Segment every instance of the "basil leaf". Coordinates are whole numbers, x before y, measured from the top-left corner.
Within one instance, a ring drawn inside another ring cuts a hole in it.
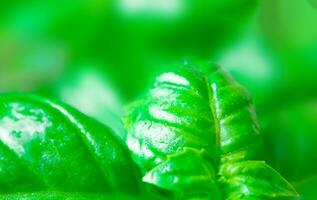
[[[233,80],[230,76],[217,66],[211,67],[208,64],[202,63],[201,66],[208,76],[207,86],[205,87],[209,88],[210,98],[210,105],[216,125],[215,133],[221,142],[219,142],[221,159],[227,160],[247,159],[255,158],[261,156],[262,152],[262,142],[259,133],[259,128],[251,98],[247,91]]]
[[[149,92],[129,107],[127,116],[125,120],[126,132],[125,136],[126,142],[133,154],[135,160],[141,168],[144,175],[143,180],[176,193],[184,193],[181,199],[199,198],[204,199],[245,199],[298,198],[296,191],[278,173],[261,161],[263,152],[261,139],[256,117],[250,96],[244,88],[239,85],[227,74],[221,68],[202,62],[193,67],[189,64],[175,71],[164,73],[157,78]],[[197,181],[193,175],[201,174],[200,181],[205,180],[201,188],[196,188]],[[245,175],[248,177],[246,182],[232,181]],[[194,154],[190,151],[186,150],[187,148],[205,152],[203,155],[198,153]],[[212,185],[216,182],[218,184],[211,189],[204,186]],[[227,170],[232,168],[242,169],[237,171]],[[217,176],[210,176],[215,169]],[[240,193],[241,189],[245,189],[244,193]]]
[[[162,188],[170,190],[177,190],[178,192],[177,197],[181,199],[186,198],[192,195],[195,199],[197,190],[201,192],[200,198],[216,199],[220,199],[220,193],[218,187],[216,183],[216,175],[212,165],[208,162],[208,158],[204,160],[204,151],[199,151],[195,149],[189,148],[185,148],[182,152],[168,156],[167,155],[167,160],[163,162],[151,170],[144,176],[143,180],[149,183],[154,184]],[[183,192],[184,188],[189,191]],[[193,194],[190,193],[194,190]]]
[[[219,181],[223,188],[224,193],[229,195],[224,199],[243,199],[246,197],[251,198],[268,199],[272,199],[276,198],[281,199],[293,199],[292,197],[296,198],[297,195],[293,188],[280,174],[268,165],[263,161],[252,161],[248,160],[246,161],[227,163],[222,165],[220,171],[221,177]]]
[[[52,192],[56,192],[74,193],[79,192],[83,193],[110,194],[128,194],[137,195],[141,193],[140,177],[137,168],[133,162],[128,151],[123,142],[112,133],[110,129],[99,123],[70,108],[66,107],[36,96],[7,94],[0,96],[0,195],[23,193]]]
[[[149,199],[158,200],[161,199],[156,197],[150,196],[145,196],[125,195],[103,194],[92,194],[76,193],[72,193],[50,192],[39,192],[37,193],[26,193],[8,194],[0,195],[1,200],[2,199],[9,200],[136,200]]]

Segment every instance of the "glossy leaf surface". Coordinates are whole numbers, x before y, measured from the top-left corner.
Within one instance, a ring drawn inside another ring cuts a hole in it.
[[[38,192],[49,193],[59,192],[72,193],[113,194],[127,194],[136,195],[141,192],[139,180],[140,179],[138,171],[131,158],[128,151],[125,146],[108,128],[72,109],[38,97],[27,95],[8,95],[0,95],[0,195],[19,195],[19,193],[35,193],[34,199],[42,199],[37,197]],[[25,199],[29,199],[26,195]],[[62,199],[57,197],[54,199]]]
[[[181,198],[186,195],[186,198],[197,197],[197,191],[201,192],[199,198],[218,199],[220,198],[220,192],[216,183],[215,179],[216,175],[213,167],[209,161],[208,163],[208,157],[205,157],[204,151],[198,151],[195,149],[189,148],[185,148],[182,152],[168,156],[167,155],[167,160],[163,162],[151,170],[144,176],[143,180],[146,182],[151,183],[168,190],[176,190],[177,192],[176,197]],[[189,190],[184,193],[183,191],[184,189]]]
[[[157,197],[152,196],[148,196],[144,195],[140,196],[130,195],[126,195],[104,194],[97,194],[77,193],[73,193],[51,192],[39,192],[37,193],[24,193],[8,194],[0,195],[1,200],[2,199],[9,200],[144,200],[148,199],[159,200],[162,199]]]
[[[263,161],[253,161],[248,160],[246,161],[236,162],[232,162],[226,163],[222,165],[219,173],[222,175],[219,181],[225,195],[225,199],[231,199],[229,200],[240,199],[297,199],[296,193],[291,185],[276,171],[268,165]]]
[[[248,93],[227,74],[218,67],[205,63],[198,63],[194,69],[192,65],[188,64],[176,71],[164,73],[157,78],[152,87],[143,97],[130,106],[125,122],[126,130],[126,142],[134,154],[134,158],[143,171],[145,181],[177,193],[181,192],[183,196],[179,199],[264,199],[297,198],[297,194],[291,185],[274,170],[263,162],[258,160],[262,159],[262,150],[257,121],[251,99]],[[213,189],[201,188],[197,189],[195,186],[197,182],[205,183],[204,185],[213,185]],[[202,153],[194,153],[185,149],[189,148]],[[198,178],[192,174],[200,174]]]

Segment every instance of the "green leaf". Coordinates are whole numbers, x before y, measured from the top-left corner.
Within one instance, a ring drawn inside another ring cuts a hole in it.
[[[0,195],[1,200],[2,199],[9,200],[143,200],[150,199],[148,198],[155,200],[159,200],[160,198],[152,196],[145,196],[125,195],[119,194],[121,195],[109,194],[97,194],[73,193],[51,192],[39,192],[37,193],[24,193],[8,194]]]
[[[16,195],[16,193],[59,192],[72,193],[119,194],[126,194],[137,195],[141,193],[140,177],[137,168],[133,162],[127,149],[122,141],[107,127],[89,118],[69,107],[60,105],[45,99],[38,97],[29,95],[9,94],[0,95],[0,104],[2,108],[0,115],[0,195]]]
[[[216,175],[212,165],[208,160],[208,158],[204,160],[204,151],[199,151],[195,149],[189,148],[185,148],[182,152],[168,156],[167,155],[167,160],[163,162],[148,172],[146,174],[143,178],[144,181],[149,183],[154,184],[162,188],[169,190],[174,190],[178,191],[177,197],[181,199],[186,198],[196,198],[202,199],[206,198],[211,199],[220,199],[220,194],[219,189],[216,183]],[[200,194],[201,193],[198,197],[197,195],[198,190]]]
[[[191,188],[196,184],[195,179],[190,180],[192,175],[203,173],[201,178],[209,181],[209,184],[205,183],[201,185],[211,185],[216,181],[221,190],[222,196],[229,199],[236,194],[236,189],[230,186],[231,182],[222,181],[229,175],[224,173],[226,168],[231,165],[238,167],[243,164],[251,172],[263,172],[270,177],[271,182],[265,182],[267,177],[252,173],[248,177],[252,182],[236,182],[236,188],[251,188],[256,184],[256,196],[264,199],[277,198],[297,198],[297,194],[281,176],[262,162],[257,160],[261,160],[263,152],[261,139],[252,101],[247,91],[233,80],[230,76],[221,69],[208,63],[201,62],[194,66],[187,63],[182,67],[175,71],[163,73],[155,81],[149,92],[129,107],[129,111],[125,120],[126,131],[125,138],[127,144],[134,155],[134,159],[139,165],[145,175],[144,180],[148,182],[177,193],[187,192],[187,188]],[[240,199],[255,199],[253,193],[238,194]],[[196,191],[196,195],[212,193],[211,189],[201,188],[205,191]],[[205,151],[204,155],[190,152],[187,148]],[[238,171],[238,174],[228,174],[234,178],[243,175],[244,171]],[[200,169],[207,164],[211,166],[204,173]],[[214,192],[214,196],[205,197],[204,199],[210,199],[221,195]],[[190,158],[196,163],[191,167],[186,167],[187,164],[191,165]],[[173,177],[177,177],[181,184],[175,184]],[[214,173],[213,168],[218,176],[211,178],[209,175]],[[180,171],[188,177],[180,179]],[[187,162],[179,161],[186,158]],[[269,185],[262,184],[264,182]]]
[[[277,198],[280,199],[290,199],[297,196],[295,189],[276,171],[268,165],[263,161],[251,161],[247,161],[235,162],[230,162],[222,165],[219,173],[223,176],[218,180],[223,187],[222,190],[225,191],[225,194],[229,194],[225,199],[243,199],[246,197],[250,198],[271,199]]]

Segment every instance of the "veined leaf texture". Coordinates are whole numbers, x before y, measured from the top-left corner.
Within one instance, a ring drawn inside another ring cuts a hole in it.
[[[177,70],[163,73],[157,77],[149,91],[127,108],[128,112],[125,119],[126,132],[125,137],[126,142],[133,153],[133,157],[142,169],[144,181],[157,186],[171,191],[173,198],[180,199],[224,199],[228,200],[239,199],[298,199],[298,195],[291,185],[276,171],[265,163],[261,155],[263,151],[255,111],[250,96],[246,90],[238,84],[225,72],[219,67],[207,62],[199,62],[193,65],[187,62]]]
[[[139,172],[123,142],[118,139],[107,127],[66,106],[62,106],[46,99],[30,95],[6,94],[0,96],[0,198],[9,200],[18,199],[48,199],[52,200],[67,199],[100,199],[104,196],[111,200],[111,194],[138,195],[141,191]]]

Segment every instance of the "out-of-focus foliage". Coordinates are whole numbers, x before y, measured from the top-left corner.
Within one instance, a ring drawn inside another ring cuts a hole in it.
[[[317,8],[313,6],[312,1],[307,1],[295,0],[291,2],[284,0],[278,1],[271,0],[267,1],[263,1],[262,12],[260,20],[261,24],[261,32],[267,39],[271,46],[277,50],[282,61],[280,68],[283,70],[283,83],[284,87],[289,87],[285,90],[286,94],[284,96],[289,95],[294,96],[291,98],[302,98],[306,96],[316,96],[317,94],[316,88],[317,80],[315,75],[317,74],[317,30],[316,26],[317,14]]]
[[[151,75],[167,61],[189,57],[205,56],[215,54],[231,38],[236,36],[255,9],[256,0],[234,0],[218,1],[197,0],[193,1],[169,0],[160,1],[156,0],[149,1],[141,0],[116,0],[106,1],[94,0],[40,1],[33,1],[7,3],[0,20],[0,39],[2,43],[0,52],[1,62],[1,74],[7,74],[0,77],[2,89],[31,90],[37,85],[59,77],[65,69],[81,61],[94,60],[101,64],[103,72],[109,74],[125,98],[130,98],[136,95],[144,86]]]
[[[317,176],[313,176],[306,179],[300,181],[300,182],[293,184],[296,186],[297,190],[301,195],[302,199],[306,200],[313,200],[317,198],[316,186],[317,184]]]
[[[266,43],[265,39],[253,31],[247,35],[234,45],[229,48],[226,52],[217,58],[216,62],[218,63],[228,70],[236,79],[240,83],[248,88],[252,95],[258,112],[267,107],[271,107],[271,98],[277,96],[283,86],[281,78],[282,76],[282,71],[280,68],[280,61],[276,52]]]
[[[316,98],[315,100],[311,100],[288,105],[281,106],[281,108],[268,114],[263,121],[263,128],[265,136],[265,140],[267,140],[268,146],[271,146],[270,153],[272,156],[270,161],[276,167],[278,171],[286,175],[290,179],[294,181],[298,181],[317,175],[316,165],[317,157],[316,151],[317,141],[316,133],[317,127],[317,109]]]
[[[216,61],[233,74],[234,78],[248,89],[253,96],[266,144],[272,150],[268,155],[268,161],[292,182],[305,199],[316,199],[317,194],[313,190],[317,184],[313,177],[317,172],[317,160],[313,153],[317,151],[316,141],[317,135],[317,112],[315,108],[317,93],[317,4],[316,0],[194,0],[185,1],[181,0],[63,0],[49,1],[33,0],[23,1],[2,1],[0,8],[0,91],[35,91],[50,97],[64,101],[76,107],[80,110],[106,124],[115,130],[120,130],[122,125],[112,123],[120,114],[120,104],[136,97],[147,85],[152,76],[167,68],[171,68],[182,59],[202,58]]]
[[[99,21],[103,18],[101,13],[107,13],[105,7],[103,10],[97,5],[98,1],[71,1],[20,1],[7,5],[7,9],[1,14],[0,23],[0,31],[1,48],[0,46],[1,86],[2,90],[10,89],[19,90],[31,90],[39,84],[49,81],[58,77],[70,63],[83,59],[90,54],[84,52],[90,52],[89,44],[96,43],[92,40],[99,36],[94,33],[98,33],[97,29],[100,25]]]
[[[253,12],[258,0],[190,0],[186,1],[180,0],[117,0],[115,4],[115,16],[124,33],[124,37],[128,43],[129,47],[142,53],[148,53],[156,58],[163,56],[174,60],[178,58],[209,56],[214,53],[216,53],[216,49],[222,48],[228,38],[235,36],[238,30],[245,26],[245,22]]]

